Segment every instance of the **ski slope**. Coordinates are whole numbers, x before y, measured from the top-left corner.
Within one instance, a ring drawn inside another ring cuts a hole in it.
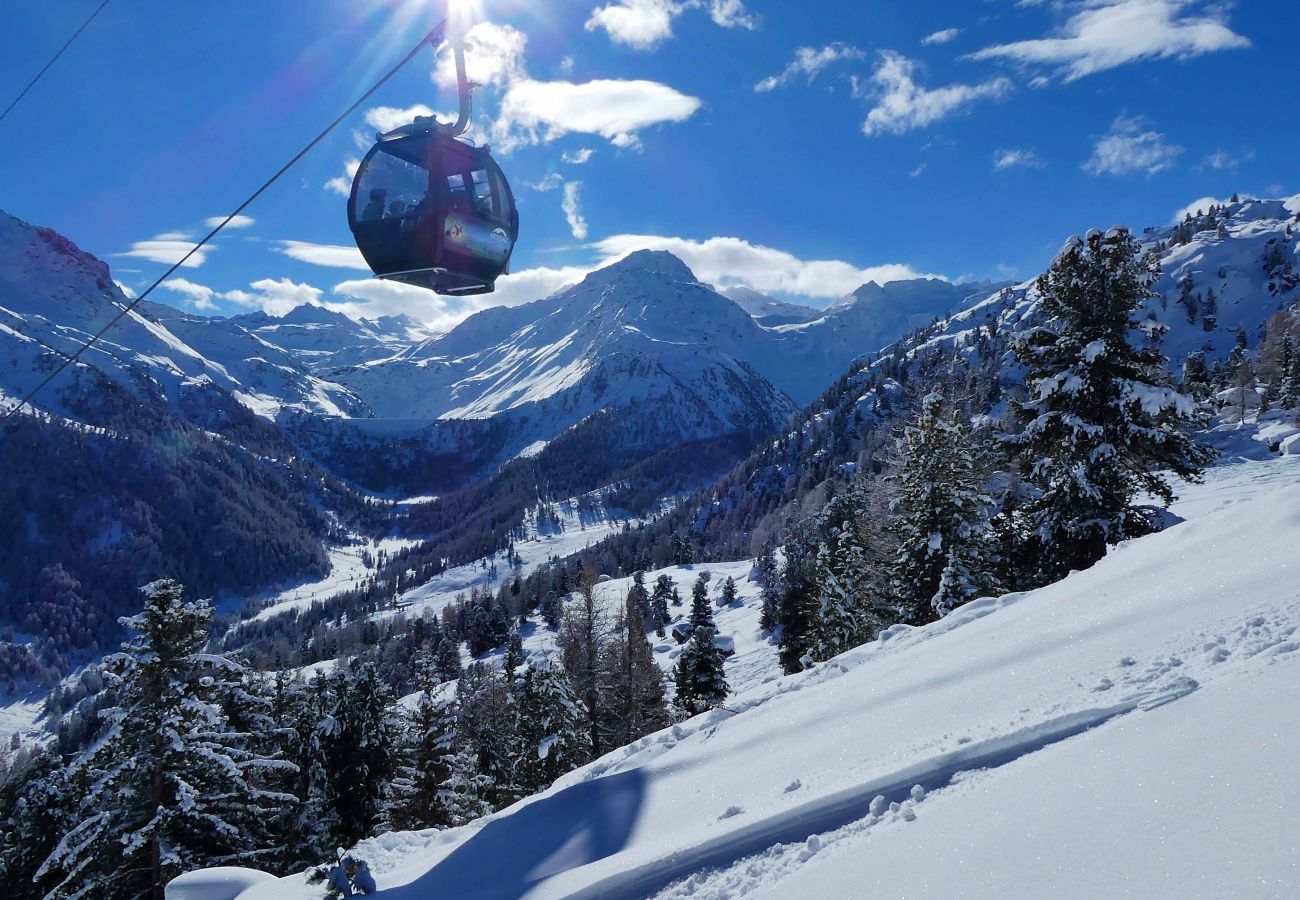
[[[386,897],[401,900],[449,898],[816,897],[1292,897],[1300,895],[1300,834],[1293,809],[1300,794],[1300,705],[1293,699],[1300,668],[1300,456],[1220,464],[1173,509],[1188,521],[1118,548],[1092,569],[1035,592],[977,601],[926,628],[894,627],[874,642],[796,676],[757,680],[720,709],[646,738],[564,777],[548,791],[460,830],[385,835],[360,845]],[[313,896],[292,877],[244,892],[239,900]]]

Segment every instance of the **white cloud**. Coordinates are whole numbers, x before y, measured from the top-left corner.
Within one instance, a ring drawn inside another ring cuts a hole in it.
[[[910,177],[915,178],[923,174],[927,167],[927,163],[921,163],[909,173]]]
[[[994,155],[994,170],[999,171],[1016,168],[1043,168],[1044,164],[1035,150],[1028,148],[999,148]]]
[[[255,224],[255,219],[246,215],[239,214],[232,217],[229,223],[224,226],[228,229],[241,229],[250,227]],[[208,229],[215,228],[225,222],[226,216],[215,216],[204,219],[204,224]]]
[[[575,165],[584,165],[591,159],[595,152],[593,149],[584,147],[572,152],[563,153],[561,158],[564,163]]]
[[[493,128],[494,138],[504,150],[524,144],[552,141],[572,132],[598,135],[621,147],[632,147],[638,144],[637,132],[649,126],[666,122],[680,122],[689,118],[702,106],[700,101],[657,82],[637,80],[597,80],[581,84],[564,81],[545,82],[522,80],[511,85],[502,100],[499,116]]]
[[[345,174],[331,179],[325,183],[324,187],[344,197],[349,197],[351,192],[351,186],[360,165],[360,160],[356,158],[348,158],[344,163]]]
[[[1051,66],[1066,82],[1137,61],[1155,59],[1186,59],[1213,52],[1249,47],[1251,41],[1231,30],[1226,21],[1230,4],[1182,0],[1083,0],[1066,8],[1074,10],[1055,36],[987,47],[971,55],[972,60],[1005,59],[1021,63]]]
[[[525,182],[525,186],[530,188],[539,192],[548,192],[563,187],[565,183],[563,176],[556,172],[551,172],[536,182]]]
[[[710,0],[708,6],[711,19],[716,24],[725,28],[740,28],[746,30],[756,30],[761,23],[761,17],[749,11],[744,5],[743,0]]]
[[[182,234],[173,232],[160,235],[151,240],[132,243],[130,250],[113,255],[140,258],[163,264],[174,265],[187,255],[195,246],[194,241],[185,239]],[[215,249],[212,245],[207,245],[197,251],[184,262],[183,268],[198,268],[206,261],[207,255]]]
[[[251,308],[261,309],[270,314],[280,316],[305,303],[318,305],[323,291],[308,284],[296,283],[287,278],[275,279],[262,279],[249,284],[253,291],[235,290],[219,292],[209,287],[183,278],[176,277],[167,280],[159,287],[181,295],[198,311],[211,311],[217,309],[217,301],[224,301]]]
[[[1142,173],[1152,175],[1172,167],[1185,148],[1167,143],[1164,135],[1149,128],[1145,119],[1120,114],[1113,123],[1111,131],[1099,139],[1090,158],[1083,165],[1083,169],[1090,174],[1124,175]]]
[[[955,39],[961,32],[962,29],[954,27],[934,32],[921,39],[922,45],[939,45],[948,43]]]
[[[586,240],[589,232],[586,220],[582,214],[580,206],[581,200],[582,182],[575,181],[565,183],[563,193],[562,208],[573,237],[578,240]]]
[[[588,273],[589,269],[573,267],[559,269],[537,268],[499,277],[495,293],[463,298],[440,296],[428,290],[397,282],[373,279],[348,281],[335,285],[331,293],[346,300],[327,302],[328,307],[354,317],[406,314],[426,324],[436,331],[448,331],[477,311],[496,306],[514,306],[544,298],[567,286],[577,283]]]
[[[763,79],[753,86],[756,92],[769,92],[798,78],[805,78],[810,85],[819,74],[832,64],[844,60],[860,60],[866,57],[864,52],[856,47],[838,42],[834,42],[819,49],[805,46],[797,48],[793,60],[779,73]]]
[[[524,63],[528,38],[524,33],[513,27],[489,22],[479,22],[466,33],[466,72],[469,80],[483,86],[499,87],[525,77]],[[454,55],[447,50],[438,59],[434,74],[434,81],[442,87],[454,87],[457,83]]]
[[[291,240],[279,241],[278,251],[296,260],[324,267],[347,268],[368,271],[369,267],[356,247],[348,245],[325,245]]]
[[[701,280],[719,287],[746,286],[764,293],[778,292],[808,297],[830,299],[844,296],[869,281],[885,282],[926,276],[903,264],[888,264],[862,268],[840,260],[803,260],[787,252],[759,245],[734,237],[718,237],[697,241],[676,237],[633,235],[615,235],[591,244],[603,257],[600,266],[618,260],[639,249],[667,250],[682,259]]]
[[[1207,168],[1219,171],[1235,171],[1242,163],[1254,160],[1255,151],[1247,149],[1238,154],[1234,154],[1222,149],[1218,149],[1205,157],[1201,164],[1201,168]]]
[[[188,300],[195,309],[202,311],[215,309],[215,291],[209,287],[178,277],[173,277],[159,285],[162,289],[178,293]]]
[[[874,135],[886,132],[897,134],[929,125],[955,113],[963,107],[980,100],[1004,98],[1012,89],[1011,81],[1001,77],[976,84],[955,84],[931,90],[918,85],[915,80],[917,63],[893,51],[882,51],[880,64],[870,79],[875,88],[875,106],[869,113],[863,127],[864,134]]]
[[[607,5],[594,9],[586,24],[588,30],[604,29],[614,41],[639,50],[650,50],[673,35],[672,26],[675,19],[688,10],[706,8],[713,22],[721,27],[753,30],[759,26],[761,19],[746,8],[742,0],[664,0],[615,0]]]
[[[445,120],[446,116],[423,104],[416,104],[405,108],[385,106],[375,107],[367,110],[364,114],[364,122],[381,134],[411,123],[418,117],[437,116]]]
[[[323,290],[304,283],[296,283],[287,278],[275,279],[266,278],[253,282],[250,286],[254,292],[232,291],[219,295],[224,299],[259,308],[271,315],[280,316],[303,304],[319,305]]]

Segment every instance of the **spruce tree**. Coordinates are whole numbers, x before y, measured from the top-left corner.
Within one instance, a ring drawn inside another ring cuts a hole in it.
[[[735,603],[737,599],[737,586],[733,577],[729,576],[724,580],[718,603],[719,607],[726,607]]]
[[[528,669],[523,682],[520,701],[519,756],[516,769],[521,789],[527,794],[545,789],[562,775],[588,762],[592,756],[592,743],[586,725],[586,712],[576,695],[569,679],[563,668],[544,659]]]
[[[395,698],[380,678],[373,662],[363,661],[336,675],[334,701],[326,717],[319,726],[330,786],[331,799],[337,819],[335,844],[349,847],[379,831],[387,803],[389,782],[396,766],[396,730],[391,711]]]
[[[946,409],[941,395],[931,394],[923,398],[917,415],[899,440],[898,495],[893,504],[894,517],[889,526],[898,540],[898,550],[890,568],[891,589],[909,623],[922,624],[933,621],[984,591],[995,590],[986,519],[993,502],[983,490],[984,473],[983,453],[959,413]]]
[[[820,541],[816,523],[810,520],[791,526],[784,548],[785,561],[781,575],[781,592],[778,607],[779,643],[779,660],[785,674],[792,674],[803,670],[812,639],[812,634],[820,608],[816,564]]]
[[[144,612],[121,621],[137,635],[108,663],[109,680],[118,704],[102,713],[108,730],[71,764],[67,778],[84,778],[86,789],[74,816],[76,824],[66,832],[35,876],[58,881],[50,896],[152,897],[161,900],[165,883],[183,871],[219,862],[251,859],[258,840],[246,827],[249,817],[268,816],[283,799],[259,790],[254,779],[258,760],[243,747],[244,737],[231,730],[225,713],[213,699],[213,686],[237,666],[222,656],[203,654],[213,613],[207,601],[186,601],[180,584],[166,579],[146,586]]]
[[[656,581],[650,599],[649,625],[653,628],[657,636],[661,638],[666,636],[665,627],[670,622],[669,606],[673,590],[673,583],[670,577],[662,574]]]
[[[645,586],[645,572],[639,570],[632,575],[633,583],[629,589],[628,602],[637,605],[641,613],[640,617],[643,622],[647,622],[650,618],[650,595]]]
[[[606,749],[601,731],[601,724],[604,712],[602,692],[606,677],[601,656],[601,648],[608,631],[608,622],[604,611],[595,598],[596,574],[588,569],[583,572],[576,597],[566,607],[559,639],[563,662],[574,689],[585,708],[587,726],[593,753],[601,756]]]
[[[1016,336],[1012,349],[1028,371],[1029,399],[1020,405],[1024,431],[1008,440],[1027,458],[1026,479],[1038,492],[1023,508],[1039,564],[1039,581],[1047,582],[1092,565],[1105,554],[1107,545],[1155,530],[1156,519],[1135,501],[1144,492],[1168,504],[1175,496],[1162,470],[1191,481],[1197,479],[1213,452],[1196,445],[1182,429],[1203,421],[1194,402],[1171,388],[1159,347],[1138,347],[1136,314],[1160,271],[1156,259],[1142,256],[1139,244],[1126,229],[1116,228],[1104,235],[1094,231],[1084,239],[1073,238],[1036,285],[1041,299],[1041,323]]]
[[[491,811],[481,797],[487,790],[486,778],[479,773],[473,752],[461,742],[457,722],[457,710],[454,703],[435,701],[426,691],[421,696],[403,731],[399,766],[393,781],[394,795],[387,818],[395,829],[410,830],[457,827]]]
[[[775,544],[769,540],[763,547],[755,562],[755,578],[761,589],[760,629],[769,633],[775,630],[778,623],[780,588],[780,574],[775,554]]]
[[[724,657],[715,640],[717,633],[711,606],[708,601],[706,591],[695,591],[690,621],[692,630],[691,636],[683,648],[674,671],[676,690],[676,702],[686,715],[692,716],[723,703],[729,691],[724,672]]]
[[[845,521],[819,546],[816,564],[816,580],[818,588],[818,609],[807,658],[807,662],[822,662],[861,644],[872,638],[875,624],[870,614],[867,580],[869,576],[865,552],[854,530],[852,521]]]
[[[457,697],[460,713],[458,720],[461,744],[476,755],[477,771],[486,777],[482,784],[482,798],[494,810],[503,808],[521,797],[523,792],[519,785],[516,764],[519,757],[519,712],[517,695],[501,672],[494,667],[480,662],[467,667],[457,685]]]

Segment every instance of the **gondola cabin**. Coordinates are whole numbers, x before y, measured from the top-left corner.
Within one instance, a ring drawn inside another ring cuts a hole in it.
[[[487,149],[474,147],[452,136],[450,128],[423,116],[410,125],[379,135],[375,144],[363,159],[354,178],[348,204],[349,224],[359,249],[376,276],[427,288],[441,294],[468,295],[493,292],[497,277],[508,272],[510,258],[520,229],[514,197],[504,174]]]

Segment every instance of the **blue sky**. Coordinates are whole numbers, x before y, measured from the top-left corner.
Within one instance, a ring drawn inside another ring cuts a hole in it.
[[[493,297],[454,300],[368,278],[351,246],[339,184],[376,127],[391,127],[417,106],[450,111],[455,100],[432,53],[425,54],[252,208],[246,226],[226,233],[158,299],[187,309],[230,314],[263,308],[279,313],[302,301],[329,303],[362,315],[407,312],[443,328],[484,305],[532,300],[641,245],[674,249],[708,282],[740,285],[820,306],[865,281],[922,273],[957,279],[1028,277],[1042,268],[1069,233],[1095,226],[1160,224],[1197,197],[1300,192],[1293,68],[1300,3],[1184,0],[937,0],[794,3],[764,0],[461,0],[462,12],[476,18],[470,74],[483,84],[475,103],[475,134],[495,147],[520,199],[522,234],[511,275]],[[137,289],[157,276],[211,217],[226,213],[410,48],[440,5],[406,0],[228,0],[220,3],[115,0],[0,127],[0,209],[60,231],[110,263],[119,282]],[[10,0],[0,44],[5,90],[17,90],[95,5],[95,0]]]

